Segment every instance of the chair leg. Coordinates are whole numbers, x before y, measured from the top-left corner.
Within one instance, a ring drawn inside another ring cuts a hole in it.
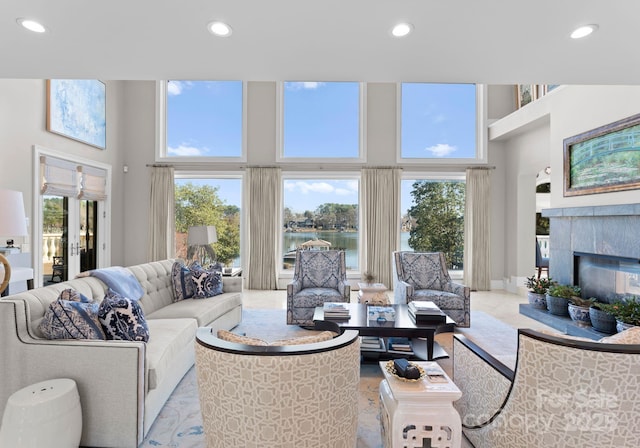
[[[540,279],[541,275],[542,267],[538,267],[538,269],[537,278]]]

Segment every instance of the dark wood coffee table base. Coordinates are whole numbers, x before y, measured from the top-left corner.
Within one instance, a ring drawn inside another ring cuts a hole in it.
[[[445,323],[434,324],[417,326],[409,314],[405,304],[392,305],[395,309],[395,321],[380,323],[373,321],[368,321],[367,304],[348,303],[351,318],[342,320],[327,320],[345,329],[357,329],[361,336],[372,336],[384,338],[393,337],[406,337],[412,339],[413,356],[420,359],[429,361],[448,357],[447,353],[434,341],[434,337],[437,333],[454,331],[455,322],[447,316]],[[402,357],[402,354],[396,352],[392,353],[372,351],[364,352],[370,357],[378,358],[382,356]],[[315,308],[313,320],[324,322],[324,313],[322,307]]]

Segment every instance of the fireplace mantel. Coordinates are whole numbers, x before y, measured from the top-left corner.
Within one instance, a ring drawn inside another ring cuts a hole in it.
[[[566,284],[574,284],[576,278],[574,271],[577,265],[576,256],[591,256],[597,258],[627,261],[640,259],[640,204],[634,204],[558,208],[544,209],[541,214],[550,219],[549,257],[550,261],[549,276],[559,283]],[[567,317],[554,316],[543,310],[537,310],[525,303],[519,306],[521,313],[564,332],[575,335],[598,339],[601,335],[590,327],[583,327],[576,324]],[[611,291],[597,291],[600,298],[612,297],[616,294],[615,287],[610,287]]]
[[[557,208],[546,209],[542,211],[542,215],[550,218],[550,233],[549,252],[550,264],[549,275],[559,283],[572,284],[574,280],[574,253],[578,252],[636,259],[640,258],[640,203],[634,204]]]

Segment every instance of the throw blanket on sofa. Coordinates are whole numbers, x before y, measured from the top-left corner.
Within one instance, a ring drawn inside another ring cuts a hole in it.
[[[122,267],[116,266],[104,268],[83,272],[77,275],[76,278],[91,276],[95,277],[101,280],[111,289],[119,294],[132,300],[138,300],[144,295],[144,291],[138,280],[136,278],[130,271]]]

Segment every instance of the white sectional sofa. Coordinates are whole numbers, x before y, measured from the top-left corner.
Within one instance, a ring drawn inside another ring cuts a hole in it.
[[[242,279],[224,277],[223,282],[223,294],[205,299],[189,299],[173,302],[174,294],[171,279],[172,259],[128,267],[141,284],[145,294],[139,301],[149,326],[149,342],[137,342],[106,340],[48,340],[38,331],[38,326],[51,302],[55,301],[64,289],[73,288],[92,300],[102,300],[108,287],[95,277],[80,278],[8,296],[0,300],[0,419],[10,395],[21,388],[37,382],[55,378],[71,378],[77,383],[83,415],[82,446],[134,448],[140,444],[166,401],[183,376],[194,365],[194,346],[197,327],[207,326],[216,330],[234,328],[242,319]]]

